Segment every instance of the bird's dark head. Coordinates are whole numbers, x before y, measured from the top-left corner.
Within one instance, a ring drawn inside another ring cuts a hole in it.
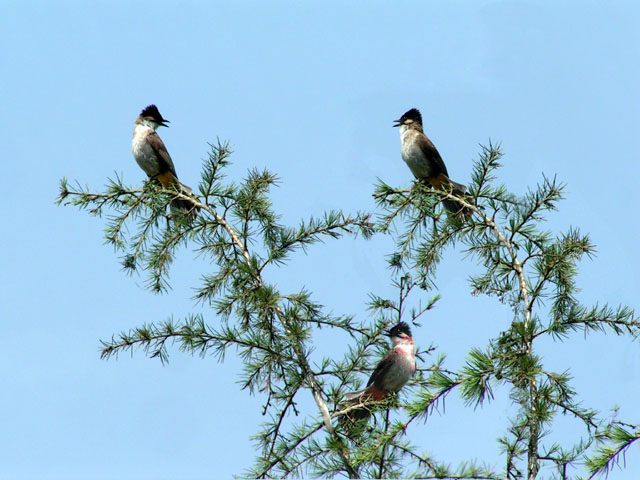
[[[144,108],[140,113],[140,117],[157,124],[161,126],[168,127],[167,123],[171,123],[169,121],[163,118],[158,109],[153,103]]]
[[[403,338],[411,338],[411,331],[409,325],[405,322],[401,321],[391,328],[386,332],[386,335],[392,338],[394,337]]]
[[[402,115],[399,119],[394,121],[395,122],[394,127],[398,127],[402,125],[409,125],[415,123],[422,125],[422,119],[419,109],[413,108],[408,111]]]

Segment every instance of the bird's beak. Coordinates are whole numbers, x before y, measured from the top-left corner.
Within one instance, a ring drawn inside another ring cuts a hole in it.
[[[170,126],[166,124],[171,122],[170,121],[165,119],[164,118],[162,122],[160,122],[161,127],[162,126],[168,127]]]
[[[393,127],[399,127],[403,123],[399,118],[398,120],[394,120],[395,124],[394,123]]]

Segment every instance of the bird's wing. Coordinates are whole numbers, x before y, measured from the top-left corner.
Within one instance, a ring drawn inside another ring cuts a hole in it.
[[[398,354],[395,350],[391,350],[379,363],[371,375],[367,384],[367,388],[368,387],[374,384],[379,378],[383,378],[394,364],[397,359]]]
[[[417,142],[420,149],[427,160],[431,163],[438,174],[443,174],[448,176],[447,168],[438,151],[435,146],[426,135],[422,134],[417,135]]]
[[[175,169],[174,165],[170,156],[162,140],[156,132],[154,132],[149,134],[147,138],[149,144],[153,149],[157,155],[157,157],[162,164],[160,170],[161,173],[166,170],[170,171],[173,176],[177,179],[178,178]]]

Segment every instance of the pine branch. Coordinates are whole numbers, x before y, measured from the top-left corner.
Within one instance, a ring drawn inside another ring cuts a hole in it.
[[[639,427],[633,426],[635,431],[630,431],[619,425],[613,425],[608,431],[601,435],[600,441],[606,440],[612,444],[611,446],[605,445],[598,447],[595,454],[585,459],[585,465],[590,474],[589,479],[590,480],[600,475],[607,475],[614,466],[624,462],[625,453],[632,444],[640,439],[640,431]]]
[[[569,467],[584,457],[592,478],[620,463],[630,445],[638,439],[638,427],[613,420],[603,428],[595,411],[583,407],[571,385],[569,373],[549,373],[534,350],[533,341],[546,335],[562,340],[575,331],[612,331],[618,335],[640,336],[640,322],[631,308],[602,306],[586,307],[578,303],[576,279],[579,260],[596,252],[588,237],[574,229],[555,237],[539,228],[547,211],[555,210],[564,186],[549,178],[521,197],[494,183],[502,152],[490,143],[474,166],[468,195],[459,197],[416,181],[410,190],[396,189],[379,181],[374,197],[383,210],[374,226],[368,214],[347,215],[335,211],[304,220],[292,227],[281,225],[268,194],[279,179],[266,170],[250,170],[241,183],[221,182],[231,149],[218,140],[204,166],[198,198],[148,181],[141,190],[125,187],[118,175],[101,194],[80,187],[72,188],[62,179],[58,204],[75,205],[97,216],[110,209],[105,236],[123,255],[123,266],[131,273],[141,265],[148,276],[147,286],[157,292],[167,291],[169,270],[178,247],[195,243],[197,254],[213,267],[204,276],[194,298],[211,307],[222,323],[217,330],[205,325],[202,315],[142,325],[103,342],[103,359],[138,350],[165,363],[172,344],[184,352],[223,359],[232,346],[245,365],[241,378],[243,388],[264,395],[263,414],[269,417],[255,438],[261,451],[251,477],[299,476],[310,472],[319,476],[347,475],[351,478],[374,476],[466,479],[523,478],[536,479],[543,464],[550,464],[564,480]],[[414,325],[433,306],[439,295],[424,304],[409,297],[435,287],[437,267],[446,247],[462,244],[462,252],[477,261],[482,271],[469,279],[473,294],[488,294],[509,306],[514,313],[509,326],[485,346],[473,347],[459,372],[443,368],[444,353],[428,365],[427,358],[437,348],[425,347],[415,355],[423,364],[398,396],[330,412],[329,405],[338,406],[346,391],[358,389],[388,348],[381,329],[409,316]],[[375,319],[357,322],[352,317],[326,314],[309,292],[282,293],[264,277],[268,265],[284,266],[291,253],[345,234],[371,236],[375,231],[393,234],[397,247],[387,260],[397,295],[386,299],[371,294],[369,307]],[[495,385],[510,385],[510,399],[520,407],[505,437],[500,439],[506,459],[505,475],[499,477],[491,469],[463,461],[455,470],[418,451],[408,440],[457,387],[467,405],[480,410],[494,395]],[[580,419],[588,436],[567,449],[543,439],[558,412]],[[350,335],[345,355],[313,360],[311,338],[316,329],[332,328]],[[335,420],[352,408],[370,408],[374,421],[354,433]],[[323,421],[294,423],[290,417],[300,415],[300,389],[309,390]],[[166,213],[171,201],[179,198],[190,202],[200,211],[196,219]],[[450,214],[438,206],[445,200],[454,200],[472,214],[468,218]]]

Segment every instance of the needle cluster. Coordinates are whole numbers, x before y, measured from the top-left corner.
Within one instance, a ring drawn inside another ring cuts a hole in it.
[[[296,476],[399,477],[466,479],[536,479],[544,466],[559,479],[575,478],[581,470],[592,477],[609,471],[640,436],[640,428],[587,408],[573,387],[570,370],[556,371],[546,365],[538,347],[540,339],[553,338],[559,347],[567,339],[606,331],[635,340],[640,333],[640,325],[633,311],[625,306],[583,305],[577,297],[578,262],[596,252],[588,237],[573,226],[558,235],[544,229],[547,213],[556,209],[563,196],[563,185],[548,177],[524,195],[517,196],[496,182],[501,154],[499,147],[488,145],[475,163],[467,198],[457,198],[472,215],[447,215],[440,205],[454,194],[418,183],[401,190],[379,182],[375,194],[380,210],[376,222],[368,212],[349,215],[337,210],[310,217],[293,226],[284,225],[270,201],[270,191],[279,180],[269,171],[250,170],[241,182],[227,181],[223,175],[231,154],[227,143],[212,144],[195,197],[188,197],[200,210],[196,218],[176,217],[167,206],[183,192],[165,189],[150,180],[141,188],[126,186],[118,175],[100,193],[62,180],[58,203],[70,204],[106,218],[105,240],[116,248],[126,272],[143,274],[148,288],[159,294],[168,292],[170,268],[180,247],[189,247],[202,262],[203,273],[194,298],[208,308],[208,314],[148,321],[101,342],[103,359],[138,350],[165,363],[174,349],[223,361],[230,351],[243,361],[242,389],[261,398],[264,421],[254,436],[258,453],[253,467],[243,474],[255,478]],[[346,392],[358,390],[389,347],[382,331],[401,320],[416,326],[440,298],[435,290],[439,263],[447,248],[460,250],[470,264],[469,288],[473,295],[488,295],[504,307],[504,316],[490,342],[470,349],[460,370],[445,368],[446,353],[416,337],[418,372],[398,394],[371,406],[372,421],[355,429],[342,425],[339,405]],[[396,248],[388,255],[390,280],[398,294],[393,299],[372,294],[368,300],[369,318],[357,320],[351,314],[332,314],[301,285],[297,291],[284,292],[271,280],[273,269],[286,269],[293,251],[310,251],[313,243],[357,234],[367,238],[374,234],[393,236]],[[508,430],[498,440],[504,454],[499,472],[489,463],[464,462],[453,467],[427,453],[412,439],[431,426],[427,419],[436,411],[445,416],[444,403],[450,394],[458,394],[481,415],[483,406],[505,391],[515,405]],[[570,415],[582,426],[583,434],[570,443],[557,444],[547,439],[559,414]],[[314,352],[314,338],[325,328],[346,347],[342,355],[320,356]]]

